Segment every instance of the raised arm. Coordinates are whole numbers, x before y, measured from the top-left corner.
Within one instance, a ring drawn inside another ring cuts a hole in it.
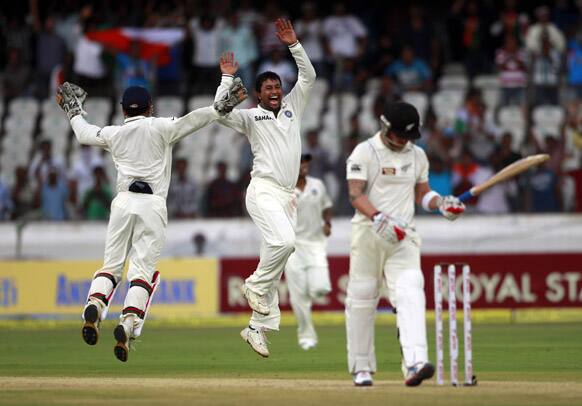
[[[171,132],[173,138],[171,142],[174,143],[191,133],[209,124],[218,119],[222,118],[226,119],[227,116],[235,114],[232,109],[247,98],[247,90],[238,77],[234,81],[230,75],[231,80],[227,81],[223,79],[217,90],[213,106],[201,108],[197,109],[178,119],[172,119],[170,125],[173,129]],[[235,73],[238,68],[238,63],[234,59],[234,55],[230,52],[230,58],[221,57],[221,70],[223,65],[223,59],[225,59],[224,64],[229,66],[229,72]]]
[[[239,64],[234,57],[234,53],[229,51],[223,53],[220,58],[220,67],[222,74],[221,82],[217,90],[215,97],[215,105],[228,96],[229,88],[235,84],[235,74],[239,68]],[[236,131],[243,133],[247,133],[247,128],[244,114],[239,110],[232,110],[232,111],[219,119],[219,123],[220,123]],[[240,79],[236,78],[239,82]]]
[[[104,140],[101,136],[101,128],[97,126],[87,123],[83,117],[86,113],[82,107],[87,96],[86,91],[77,85],[66,82],[59,86],[56,93],[56,102],[65,113],[70,121],[73,131],[79,143],[83,144],[103,147],[107,146]]]
[[[316,72],[301,44],[298,42],[296,34],[290,21],[282,19],[278,19],[275,23],[277,31],[276,35],[283,44],[287,45],[297,65],[298,71],[298,77],[297,82],[287,97],[288,101],[294,108],[297,112],[302,113],[308,97],[316,78]]]

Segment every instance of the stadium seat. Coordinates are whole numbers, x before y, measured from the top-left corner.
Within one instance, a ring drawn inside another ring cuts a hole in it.
[[[159,117],[179,117],[183,115],[184,111],[184,106],[181,98],[176,96],[164,96],[156,98],[155,105],[154,114]]]
[[[70,128],[70,124],[65,115],[61,112],[48,112],[45,114],[43,114],[40,124],[40,128],[41,132],[46,133],[55,133],[59,134],[64,132],[66,133]],[[98,124],[91,121],[89,121],[93,124]]]
[[[25,116],[15,115],[11,115],[5,120],[4,127],[5,132],[13,132],[20,133],[24,136],[31,136],[33,130],[35,126],[35,120]]]
[[[475,77],[473,81],[473,87],[480,89],[485,103],[488,109],[495,109],[499,106],[500,92],[500,86],[498,77],[495,75],[481,75]]]
[[[534,127],[542,129],[542,128],[553,135],[559,136],[565,117],[565,113],[562,107],[555,105],[542,105],[535,108],[532,113]]]
[[[214,97],[213,96],[209,96],[204,95],[204,96],[192,96],[188,102],[188,112],[202,107],[206,107],[212,105],[214,101]]]
[[[447,90],[466,91],[469,86],[469,82],[468,78],[464,75],[454,74],[456,75],[448,75],[442,76],[438,81],[438,90]]]
[[[498,118],[499,126],[502,131],[509,131],[513,136],[513,144],[514,150],[519,150],[524,140],[525,135],[526,123],[522,108],[518,106],[506,106],[499,109]]]
[[[411,104],[416,107],[418,111],[420,116],[421,122],[423,122],[425,117],[428,106],[428,98],[426,94],[422,92],[405,92],[402,97],[403,101]]]
[[[88,113],[87,118],[86,116],[87,121],[100,127],[106,126],[109,122],[109,117],[111,113],[111,101],[107,98],[97,97],[92,98],[88,98],[85,104],[85,109]]]
[[[444,127],[452,125],[455,119],[457,112],[463,103],[464,97],[464,92],[457,90],[443,90],[433,94],[431,101],[432,107],[436,115],[438,122],[441,127]]]
[[[35,119],[39,111],[39,105],[37,101],[33,98],[29,97],[20,97],[12,100],[9,105],[8,110],[8,114],[11,116],[24,116],[30,118]]]
[[[311,94],[307,102],[301,122],[302,130],[304,131],[320,127],[321,123],[321,116],[328,88],[328,84],[326,80],[318,79],[315,83]]]
[[[443,66],[443,73],[445,76],[448,75],[464,75],[466,74],[466,70],[464,65],[460,63],[449,63]]]
[[[349,121],[352,115],[357,112],[358,106],[358,101],[356,96],[350,93],[344,93],[340,95],[337,94],[331,95],[328,101],[328,109],[323,118],[323,127],[328,131],[341,135],[338,126],[341,125],[341,132],[346,133],[349,131]],[[341,120],[338,124],[338,114],[340,115]]]

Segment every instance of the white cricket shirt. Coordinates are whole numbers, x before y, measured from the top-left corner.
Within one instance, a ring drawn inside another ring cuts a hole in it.
[[[77,140],[82,144],[100,146],[110,152],[117,171],[117,192],[128,191],[130,184],[136,180],[146,181],[150,186],[154,194],[166,198],[170,182],[173,145],[181,139],[199,129],[215,121],[219,116],[213,107],[205,107],[193,111],[181,118],[162,118],[138,116],[125,119],[124,124],[120,126],[107,126],[102,128],[88,123],[80,114],[71,119],[71,124]]]
[[[299,70],[297,82],[293,88],[282,100],[281,108],[277,116],[271,111],[258,106],[250,109],[235,109],[225,117],[219,118],[219,122],[238,132],[243,133],[248,137],[254,157],[251,177],[267,178],[284,188],[292,191],[296,184],[299,172],[301,151],[300,120],[304,110],[308,96],[313,86],[316,76],[315,71],[301,44],[297,43],[289,48]],[[233,80],[232,76],[223,74],[221,83],[217,93],[216,101],[226,92]]]
[[[409,141],[402,151],[393,151],[382,143],[379,132],[372,137],[357,146],[347,160],[347,179],[358,179],[367,181],[365,193],[373,206],[378,210],[391,216],[407,222],[410,226],[414,226],[413,222],[415,207],[415,184],[428,182],[429,163],[424,150]],[[357,210],[351,222],[356,223],[371,222],[368,218]]]
[[[322,216],[322,212],[326,209],[332,207],[332,203],[323,182],[319,179],[307,176],[305,186],[303,191],[298,188],[294,189],[297,200],[297,215],[296,236],[297,242],[310,243],[316,242],[318,243],[325,242],[326,238],[322,229],[324,222]]]

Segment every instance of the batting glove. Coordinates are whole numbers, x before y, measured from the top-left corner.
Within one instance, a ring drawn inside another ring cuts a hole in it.
[[[460,215],[464,213],[465,209],[465,205],[455,196],[450,195],[443,197],[439,203],[439,210],[441,214],[449,220],[452,221],[456,220]]]
[[[61,109],[66,113],[69,120],[78,115],[86,115],[87,113],[83,108],[83,104],[87,96],[87,92],[77,85],[67,82],[57,88],[56,100]]]
[[[248,95],[247,90],[244,86],[241,79],[237,77],[234,79],[227,92],[222,98],[214,103],[214,109],[221,115],[225,115],[229,113],[238,105],[243,101],[247,99]]]
[[[372,217],[373,225],[372,223],[372,228],[377,235],[383,240],[390,242],[401,242],[406,236],[407,223],[389,216],[383,213],[379,212]]]

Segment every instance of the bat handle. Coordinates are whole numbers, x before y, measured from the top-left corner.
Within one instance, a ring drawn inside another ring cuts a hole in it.
[[[467,191],[458,196],[458,198],[461,202],[465,202],[467,201],[473,197],[473,195],[470,190]]]

